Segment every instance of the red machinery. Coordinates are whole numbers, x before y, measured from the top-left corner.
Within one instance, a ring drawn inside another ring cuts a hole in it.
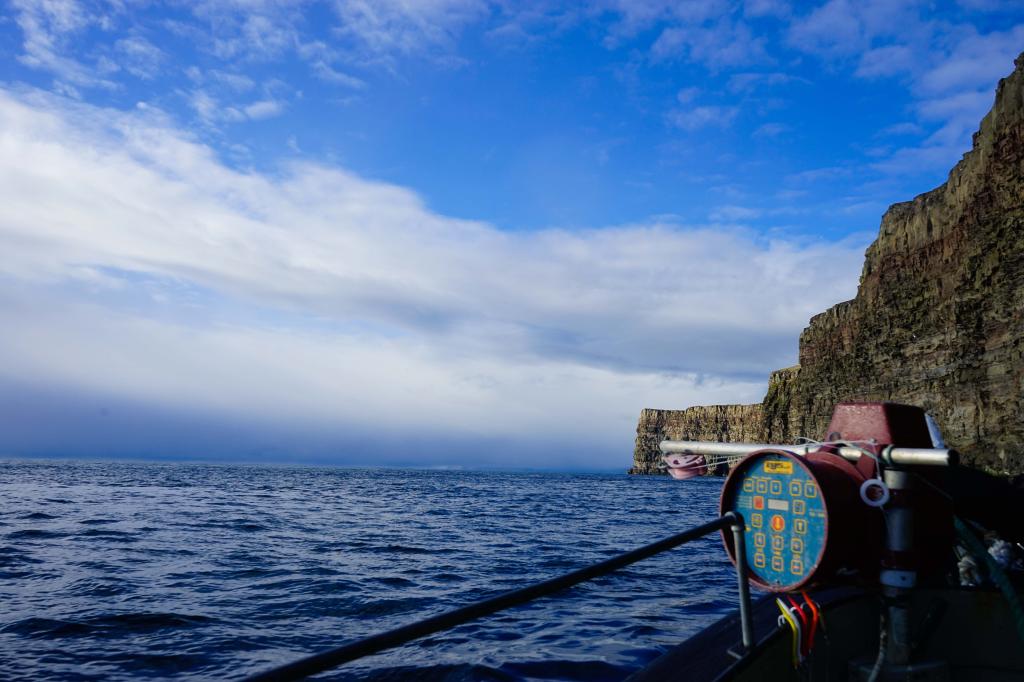
[[[952,537],[952,514],[927,486],[911,492],[908,468],[950,463],[956,456],[951,450],[933,448],[925,414],[920,408],[890,403],[845,403],[837,406],[830,424],[827,442],[792,446],[745,445],[752,452],[733,468],[724,486],[720,504],[722,513],[733,511],[742,515],[746,525],[746,551],[752,582],[772,591],[789,591],[832,578],[839,572],[880,579],[883,584],[899,587],[913,586],[917,569],[933,567],[946,557],[929,555],[928,547],[949,546],[945,543],[914,541]],[[730,534],[722,534],[733,562],[737,553]],[[912,506],[917,508],[916,522]]]

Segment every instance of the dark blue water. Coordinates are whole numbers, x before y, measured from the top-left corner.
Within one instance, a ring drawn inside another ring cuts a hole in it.
[[[0,463],[0,679],[236,678],[360,637],[595,562],[714,518],[720,479],[687,481],[607,475],[529,474],[107,463],[13,461]],[[566,592],[340,668],[333,679],[509,680],[514,679],[619,680],[735,606],[734,574],[715,535]]]

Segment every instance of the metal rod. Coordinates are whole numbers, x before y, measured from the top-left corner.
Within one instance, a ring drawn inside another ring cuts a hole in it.
[[[799,455],[806,455],[821,449],[822,445],[817,443],[801,444],[728,443],[714,442],[683,441],[664,440],[658,445],[662,453],[695,454],[716,456],[739,457],[745,456],[759,450],[770,449],[781,449]],[[907,466],[955,466],[959,460],[959,455],[956,450],[947,448],[912,448],[889,446],[882,453],[883,458],[888,464]],[[840,446],[837,453],[851,461],[857,461],[862,455],[862,450],[848,446]]]
[[[347,662],[402,645],[419,638],[546,596],[606,574],[727,527],[736,527],[737,517],[730,513],[713,521],[604,561],[527,587],[512,591],[382,633],[354,641],[344,645],[250,677],[250,681],[297,680],[331,669]],[[746,585],[745,574],[741,589]],[[745,646],[748,637],[744,634]],[[749,604],[749,591],[746,600]]]
[[[730,526],[733,536],[734,551],[736,562],[742,641],[744,652],[749,652],[754,645],[754,640],[752,620],[752,607],[749,587],[744,535],[745,527],[743,516],[736,512],[728,512],[723,518],[732,517],[732,522]]]

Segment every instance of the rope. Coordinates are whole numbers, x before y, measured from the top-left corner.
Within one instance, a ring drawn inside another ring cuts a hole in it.
[[[978,563],[984,562],[986,567],[993,582],[1000,590],[1006,599],[1019,637],[1024,643],[1024,613],[1019,598],[1008,577],[999,564],[989,553],[984,545],[960,518],[954,517],[954,523],[958,536],[964,543],[968,551]]]

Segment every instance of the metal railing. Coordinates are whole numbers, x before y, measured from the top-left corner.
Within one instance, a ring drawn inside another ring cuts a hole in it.
[[[798,455],[805,455],[820,450],[824,443],[787,444],[783,445],[758,443],[686,441],[664,440],[659,445],[660,451],[665,454],[695,454],[741,458],[760,450],[775,450],[782,449]],[[921,465],[942,466],[955,466],[959,461],[959,452],[950,448],[913,448],[888,445],[879,453],[883,464],[899,466],[917,466]],[[857,461],[863,453],[863,448],[841,445],[836,448],[838,454],[848,460]]]
[[[348,643],[338,647],[250,677],[249,682],[297,680],[334,668],[348,662],[408,643],[424,636],[449,629],[473,620],[556,593],[565,589],[607,574],[657,554],[727,528],[732,531],[735,549],[741,621],[742,650],[747,651],[754,645],[751,607],[744,539],[745,526],[742,516],[734,512],[729,512],[718,519],[640,548],[592,565],[548,580],[515,590],[397,628]]]

